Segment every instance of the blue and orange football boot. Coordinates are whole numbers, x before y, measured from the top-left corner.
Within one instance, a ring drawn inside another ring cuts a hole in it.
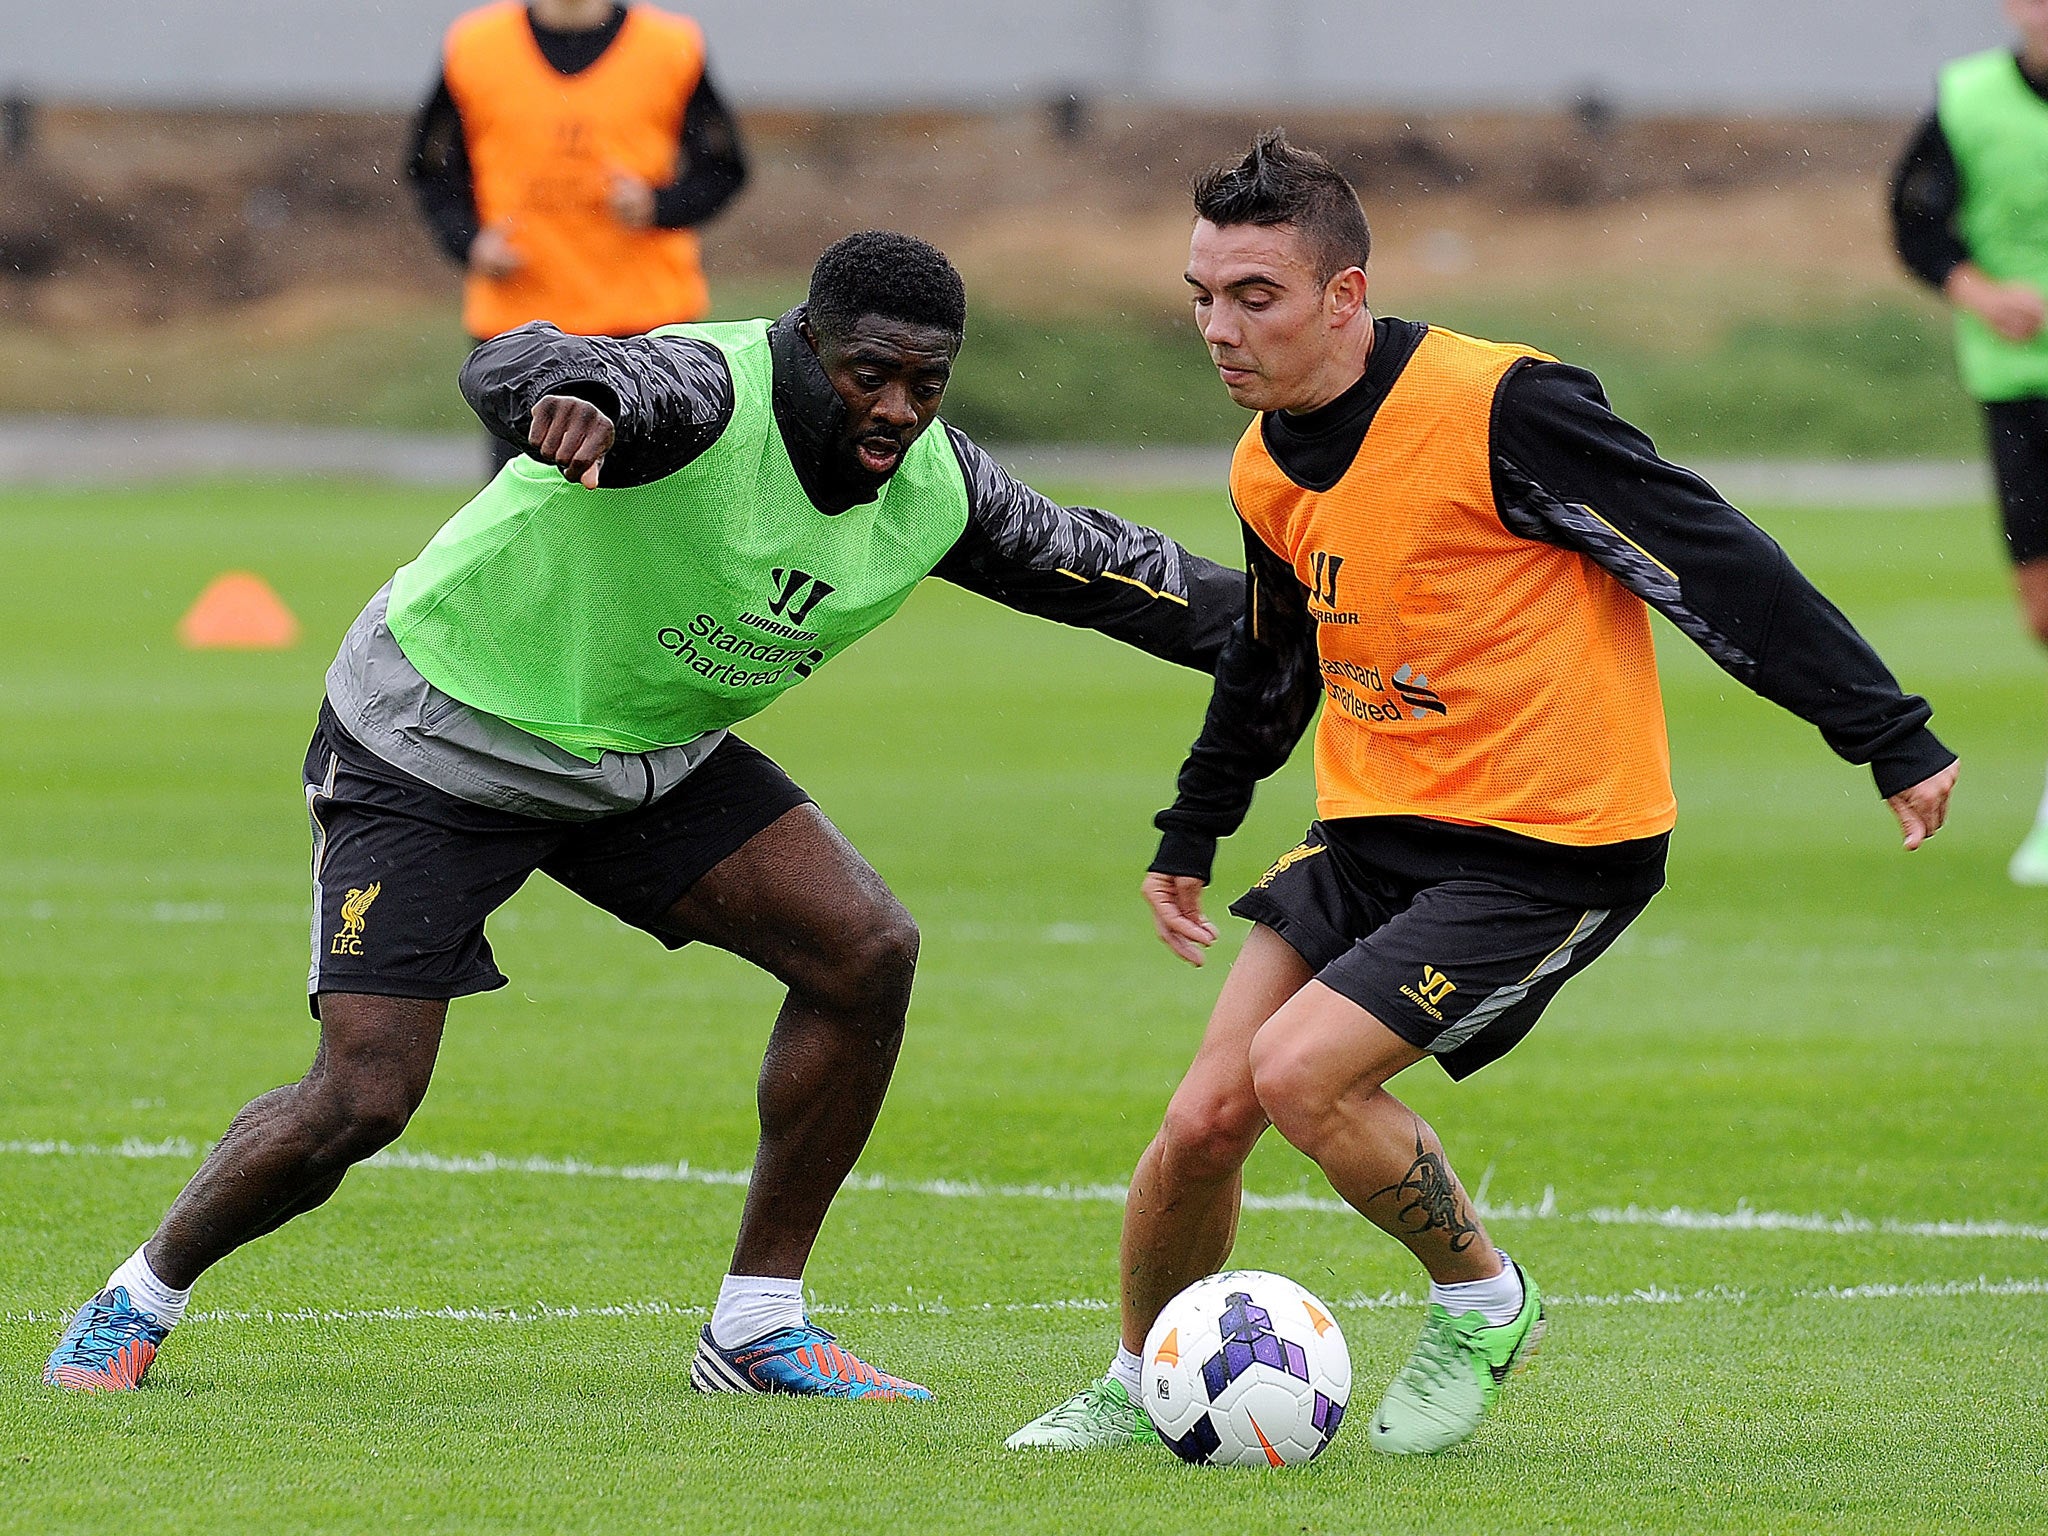
[[[42,1379],[50,1385],[78,1391],[132,1390],[138,1388],[169,1331],[153,1314],[135,1306],[126,1287],[116,1286],[98,1294],[78,1311],[49,1358]]]
[[[735,1349],[723,1349],[714,1342],[709,1325],[703,1328],[691,1369],[691,1383],[703,1393],[790,1394],[846,1399],[929,1400],[933,1394],[926,1387],[880,1372],[837,1345],[832,1334],[806,1321],[802,1326],[783,1329]]]

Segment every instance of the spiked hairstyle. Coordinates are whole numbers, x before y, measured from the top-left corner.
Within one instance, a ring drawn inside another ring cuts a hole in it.
[[[1194,184],[1193,197],[1197,215],[1215,225],[1288,225],[1298,230],[1315,256],[1320,281],[1325,282],[1350,267],[1366,268],[1372,242],[1367,222],[1354,190],[1329,161],[1316,152],[1293,146],[1279,127],[1261,134],[1241,161],[1219,163],[1201,175]]]

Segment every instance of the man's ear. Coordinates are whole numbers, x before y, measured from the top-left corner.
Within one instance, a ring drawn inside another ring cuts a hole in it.
[[[1368,286],[1366,274],[1361,268],[1353,266],[1335,275],[1326,286],[1325,296],[1331,319],[1338,324],[1348,323],[1355,314],[1366,307]]]
[[[807,343],[814,355],[818,355],[820,351],[820,344],[808,318],[801,318],[798,323],[797,327],[800,337]]]

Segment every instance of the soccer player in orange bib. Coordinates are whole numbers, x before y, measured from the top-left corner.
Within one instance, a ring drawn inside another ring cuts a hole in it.
[[[1199,1049],[1132,1181],[1122,1236],[1122,1343],[1107,1375],[1010,1437],[1012,1448],[1086,1449],[1150,1439],[1138,1350],[1167,1300],[1228,1261],[1238,1224],[1242,1164],[1269,1125],[1316,1162],[1345,1201],[1413,1252],[1432,1282],[1422,1337],[1372,1416],[1370,1443],[1385,1453],[1437,1452],[1464,1441],[1541,1338],[1544,1311],[1536,1284],[1493,1244],[1431,1127],[1386,1090],[1388,1079],[1429,1056],[1460,1080],[1519,1043],[1563,984],[1608,948],[1660,888],[1675,809],[1648,609],[1655,606],[1740,682],[1812,723],[1841,758],[1870,766],[1912,849],[1942,825],[1957,761],[1927,729],[1929,714],[1770,538],[1611,411],[1594,376],[1538,353],[1372,313],[1367,304],[1368,227],[1353,191],[1328,162],[1272,133],[1198,182],[1187,279],[1200,329],[1231,398],[1258,414],[1237,447],[1230,480],[1247,547],[1248,607],[1220,661],[1205,723],[1184,767],[1144,889],[1161,940],[1193,965],[1218,935],[1201,908],[1217,842],[1241,825],[1257,781],[1281,767],[1316,713],[1317,820],[1231,910],[1255,924],[1228,976]]]
[[[623,336],[705,318],[711,308],[696,229],[720,212],[744,185],[746,169],[735,124],[709,78],[703,32],[695,20],[647,5],[598,0],[502,0],[459,17],[447,32],[441,78],[416,120],[409,173],[422,210],[442,247],[466,268],[462,321],[478,343],[539,319],[572,334]],[[518,450],[493,437],[493,466],[501,467]]]

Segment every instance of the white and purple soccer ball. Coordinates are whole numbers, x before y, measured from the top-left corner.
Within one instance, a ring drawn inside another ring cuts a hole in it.
[[[1144,1407],[1166,1444],[1185,1461],[1201,1465],[1278,1466],[1307,1462],[1325,1449],[1342,1422],[1351,1387],[1351,1364],[1345,1340],[1328,1307],[1286,1276],[1250,1270],[1223,1272],[1196,1282],[1168,1304],[1148,1334],[1143,1353]]]

